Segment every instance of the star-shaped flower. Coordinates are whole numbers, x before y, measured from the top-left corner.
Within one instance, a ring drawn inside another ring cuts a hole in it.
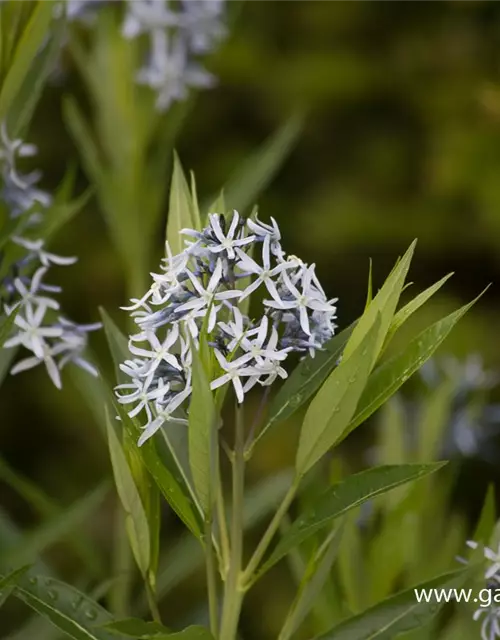
[[[320,294],[311,286],[312,276],[313,278],[314,264],[303,270],[301,278],[302,282],[301,291],[295,286],[285,270],[281,274],[287,290],[286,299],[281,298],[279,302],[275,300],[264,300],[266,306],[282,310],[295,309],[299,310],[300,324],[302,329],[307,335],[311,334],[308,313],[308,309],[316,311],[325,311],[333,314],[336,309],[332,304],[335,300],[328,302],[320,298]]]
[[[241,292],[236,290],[216,291],[221,281],[222,275],[222,261],[218,259],[213,273],[206,288],[203,285],[200,281],[190,270],[186,270],[189,278],[195,290],[193,298],[176,309],[176,313],[188,310],[196,310],[209,309],[209,317],[207,330],[210,334],[216,325],[217,317],[217,312],[219,308],[216,304],[217,301],[224,301],[235,298],[241,297]]]
[[[234,210],[232,220],[227,234],[225,234],[220,223],[220,218],[219,214],[211,214],[209,215],[211,227],[216,238],[219,244],[211,245],[208,246],[209,251],[216,253],[226,251],[229,259],[235,259],[235,248],[243,246],[252,242],[256,237],[252,235],[242,238],[235,237],[239,224],[239,214]]]
[[[177,324],[174,324],[162,343],[153,332],[147,332],[136,337],[135,340],[139,342],[147,340],[152,348],[150,350],[141,348],[135,346],[131,339],[129,346],[130,352],[135,355],[146,359],[147,363],[147,374],[153,373],[162,362],[166,362],[175,368],[181,371],[181,367],[178,362],[177,357],[170,351],[179,338],[179,328]]]
[[[241,404],[244,400],[244,394],[243,385],[240,379],[242,377],[247,377],[252,374],[248,373],[249,369],[246,364],[253,357],[249,354],[246,354],[232,361],[228,361],[217,348],[214,352],[221,368],[225,372],[223,375],[211,382],[210,388],[213,390],[222,386],[229,382],[232,382],[238,401]]]
[[[42,305],[35,309],[30,305],[26,307],[26,318],[18,313],[14,321],[15,325],[20,329],[16,335],[6,341],[3,346],[6,348],[22,345],[32,351],[39,359],[44,359],[45,355],[46,338],[53,338],[60,337],[63,331],[60,327],[54,326],[42,326],[46,310],[46,306]]]

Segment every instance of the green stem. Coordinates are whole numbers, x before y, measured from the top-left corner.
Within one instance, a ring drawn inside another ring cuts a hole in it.
[[[161,616],[157,605],[155,595],[151,586],[148,579],[145,579],[145,584],[148,602],[151,614],[154,621],[162,624]]]
[[[243,594],[239,584],[241,575],[243,544],[243,517],[245,461],[244,456],[244,435],[243,412],[242,406],[238,406],[236,411],[235,448],[232,463],[232,484],[233,496],[231,526],[231,549],[228,576],[225,584],[221,626],[219,640],[236,640],[237,630],[241,609]]]
[[[222,483],[219,466],[218,471],[216,495],[216,503],[217,519],[220,535],[221,567],[221,574],[224,580],[225,580],[229,566],[229,562],[230,548],[225,509],[224,498],[222,487]]]
[[[294,498],[298,488],[300,479],[296,478],[286,494],[256,549],[242,575],[241,582],[243,590],[247,590],[253,582],[254,575],[268,548],[274,536],[278,530],[282,519],[288,510]]]
[[[212,521],[210,517],[205,524],[205,537],[207,542],[206,555],[206,561],[207,583],[209,607],[210,631],[216,638],[218,627],[218,607],[217,584],[216,564],[212,536]]]

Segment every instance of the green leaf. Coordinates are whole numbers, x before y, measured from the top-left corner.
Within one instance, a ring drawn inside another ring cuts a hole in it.
[[[0,348],[0,386],[5,378],[18,351],[18,348],[6,349]]]
[[[197,190],[195,176],[193,171],[190,172],[191,182],[191,192],[192,210],[193,228],[196,230],[201,231],[202,229],[201,215],[198,200]]]
[[[164,635],[171,632],[161,624],[156,622],[146,622],[140,619],[134,618],[129,618],[127,619],[120,620],[104,625],[103,627],[106,631],[138,639],[149,638],[156,635],[162,634]]]
[[[273,425],[288,418],[307,402],[321,385],[337,364],[347,341],[354,327],[353,324],[331,339],[322,350],[317,352],[314,357],[308,356],[301,361],[284,383],[271,403],[268,421],[254,441],[253,447]]]
[[[120,364],[131,357],[128,347],[128,340],[115,323],[104,308],[100,307],[99,309],[108,344],[111,354],[115,369],[115,373],[117,381],[125,380],[126,378],[119,368]]]
[[[278,640],[287,640],[293,636],[314,606],[330,574],[332,566],[337,556],[343,531],[342,523],[336,527],[322,544],[319,550],[311,559],[299,586],[298,592],[288,614]]]
[[[161,441],[151,438],[139,448],[135,444],[138,440],[141,433],[137,420],[129,417],[123,406],[118,403],[111,392],[109,392],[109,401],[116,411],[129,435],[137,453],[167,501],[181,519],[197,538],[201,539],[202,524],[201,515],[197,503],[192,499],[191,490],[177,460],[167,446],[161,447]],[[118,367],[121,362],[130,357],[127,340],[105,311],[101,309],[101,314],[105,331],[113,358],[117,375],[122,375]]]
[[[240,168],[229,179],[224,187],[225,205],[225,210],[237,209],[241,214],[251,207],[255,203],[262,192],[273,179],[300,134],[302,127],[302,118],[298,115],[294,115],[263,144],[263,145],[247,158]]]
[[[461,584],[467,575],[467,570],[462,569],[454,572],[450,572],[402,592],[383,601],[371,608],[341,623],[323,635],[318,636],[315,640],[390,640],[400,634],[421,627],[431,620],[444,603],[432,602],[418,602],[415,595],[415,590],[444,589],[453,588]]]
[[[372,276],[373,264],[371,257],[369,260],[369,269],[368,280],[367,293],[367,297],[365,305],[365,311],[371,303],[373,298],[373,280]]]
[[[440,469],[444,463],[435,463],[422,465],[392,465],[376,467],[351,476],[330,488],[318,500],[305,514],[294,521],[289,529],[279,542],[269,558],[263,565],[258,574],[260,576],[286,555],[295,547],[314,534],[329,525],[333,520],[373,498],[405,483],[419,479]]]
[[[14,325],[15,319],[21,307],[17,307],[7,316],[0,318],[0,349],[2,349],[4,342],[8,339],[12,329]]]
[[[428,301],[445,283],[454,273],[450,273],[437,282],[433,285],[422,292],[398,311],[394,316],[385,342],[387,343],[398,329],[407,321],[410,316],[414,313]]]
[[[98,627],[112,621],[111,615],[98,604],[73,587],[58,580],[41,576],[29,575],[23,577],[14,590],[13,594],[40,615],[47,619],[60,630],[75,640],[116,640],[116,637]]]
[[[197,626],[190,626],[182,631],[165,635],[156,635],[144,640],[214,640],[213,636],[205,627]]]
[[[380,333],[380,315],[371,326],[354,353],[347,359],[343,356],[339,365],[326,380],[309,406],[302,425],[296,460],[296,468],[299,475],[305,474],[331,447],[337,440],[352,418],[370,372],[370,366],[373,359],[373,355]],[[357,325],[347,344],[347,349],[356,332]]]
[[[487,491],[478,521],[471,539],[479,543],[487,544],[493,530],[496,520],[496,505],[495,486],[494,484],[490,484]]]
[[[146,577],[150,564],[150,534],[146,515],[139,492],[136,486],[120,442],[108,413],[107,418],[107,430],[110,455],[117,491],[121,502],[126,514],[126,527],[131,547],[138,566],[142,574]]]
[[[45,520],[42,524],[23,536],[14,545],[4,548],[0,554],[0,565],[10,564],[17,565],[35,561],[38,556],[47,548],[73,534],[88,520],[102,502],[109,488],[107,483],[101,483],[98,487],[77,501],[68,508],[58,512],[52,517]]]
[[[214,482],[216,482],[215,466],[217,459],[218,433],[218,418],[210,385],[198,352],[193,345],[192,354],[192,393],[189,408],[188,436],[189,440],[189,461],[195,489],[205,515],[212,511]]]
[[[355,328],[343,354],[343,359],[348,359],[357,349],[380,313],[380,329],[372,355],[371,368],[377,359],[380,353],[390,327],[399,299],[410,264],[416,244],[416,239],[411,245],[403,257],[396,265],[384,284],[357,323]]]
[[[22,567],[14,570],[5,576],[0,578],[0,609],[5,602],[12,592],[15,586],[20,579],[29,569],[32,565],[26,565]]]
[[[208,213],[218,213],[224,215],[227,211],[224,190],[221,190],[218,195],[208,208]]]
[[[380,365],[369,378],[360,400],[354,417],[342,435],[343,439],[371,415],[413,375],[432,355],[448,335],[454,326],[479,298],[476,299],[440,320],[423,331],[406,346],[403,351]]]
[[[22,136],[22,132],[30,121],[45,84],[49,76],[54,70],[63,42],[64,37],[67,32],[67,25],[64,19],[60,18],[55,25],[51,28],[50,35],[42,48],[33,59],[30,68],[23,81],[9,110],[9,132],[12,137]]]
[[[181,253],[183,249],[183,239],[179,231],[185,228],[197,228],[197,222],[192,199],[188,184],[180,162],[176,152],[174,152],[174,160],[173,171],[170,189],[169,207],[167,223],[166,237],[173,255]]]
[[[42,0],[37,3],[30,17],[17,44],[12,62],[0,92],[0,122],[5,121],[13,103],[23,84],[29,71],[47,38],[53,17],[53,4]]]

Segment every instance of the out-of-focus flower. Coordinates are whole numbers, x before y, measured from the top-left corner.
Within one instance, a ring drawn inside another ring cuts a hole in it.
[[[156,106],[161,111],[167,110],[173,102],[185,100],[190,88],[210,88],[216,80],[195,61],[194,56],[210,52],[225,34],[222,18],[224,3],[219,0],[194,0],[184,1],[175,5],[165,0],[128,0],[126,14],[122,29],[123,36],[130,39],[145,36],[149,37],[150,46],[145,63],[137,75],[137,81],[152,88],[157,94]]]
[[[10,370],[13,375],[43,363],[56,387],[61,388],[60,370],[70,361],[96,376],[98,371],[83,357],[87,342],[87,333],[100,327],[100,323],[89,325],[79,325],[61,317],[53,317],[60,305],[53,295],[60,292],[60,287],[44,283],[44,278],[52,265],[63,266],[73,264],[77,258],[60,256],[46,251],[44,240],[19,235],[20,230],[24,233],[36,228],[52,201],[52,197],[35,186],[41,176],[36,172],[24,176],[17,167],[17,159],[36,154],[36,147],[24,143],[20,140],[10,140],[4,124],[0,128],[1,145],[0,150],[0,171],[3,181],[1,196],[7,205],[11,218],[19,218],[23,223],[17,227],[17,233],[9,238],[10,242],[24,252],[0,281],[0,316],[16,313],[13,334],[1,347],[8,348],[22,346],[32,352],[33,356],[21,360]]]

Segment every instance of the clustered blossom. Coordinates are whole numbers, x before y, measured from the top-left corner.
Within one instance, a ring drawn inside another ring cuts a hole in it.
[[[243,402],[245,394],[257,384],[267,387],[277,379],[288,376],[282,364],[290,352],[313,355],[334,334],[335,300],[328,300],[315,274],[315,266],[306,264],[296,257],[286,256],[280,245],[281,235],[275,220],[269,225],[258,220],[244,219],[235,211],[230,221],[220,214],[210,214],[208,226],[202,231],[186,229],[181,232],[186,236],[184,251],[173,256],[168,245],[161,273],[152,273],[152,285],[145,295],[127,307],[141,331],[130,338],[129,347],[132,358],[121,365],[121,369],[131,380],[115,388],[119,403],[133,406],[129,411],[129,417],[141,416],[144,430],[140,440],[141,445],[167,422],[186,423],[186,402],[191,392],[192,347],[198,348],[201,332],[206,331],[218,364],[218,372],[211,381],[213,391],[231,382],[239,404]],[[252,320],[242,309],[242,304],[256,289],[263,292],[264,315],[258,320]]]
[[[487,607],[480,607],[475,611],[473,618],[475,621],[482,620],[481,629],[481,636],[482,640],[494,640],[500,637],[500,608],[496,602],[491,598],[491,604]],[[487,585],[487,588],[491,589],[496,593],[500,587],[500,544],[496,552],[491,548],[484,546],[483,551],[484,559],[489,563],[484,573],[484,579]],[[467,546],[475,551],[479,547],[478,543],[474,541],[467,541]],[[466,563],[462,558],[458,558],[461,562]]]
[[[57,388],[61,388],[60,371],[69,361],[97,376],[97,370],[81,356],[86,348],[88,331],[100,328],[101,324],[81,325],[75,324],[60,314],[60,305],[53,295],[60,292],[60,288],[43,282],[51,265],[71,265],[77,258],[60,256],[46,251],[43,239],[31,239],[32,231],[43,219],[43,215],[52,202],[51,196],[36,186],[40,176],[38,172],[23,175],[16,166],[17,158],[32,156],[36,153],[36,147],[24,143],[20,140],[9,140],[5,125],[1,125],[0,169],[3,185],[0,197],[7,206],[11,219],[18,219],[15,234],[9,237],[10,246],[15,245],[22,254],[6,271],[0,271],[0,318],[16,312],[13,334],[2,346],[7,348],[22,346],[34,354],[18,362],[11,370],[12,375],[44,363],[50,377]],[[0,257],[0,269],[3,265]]]
[[[127,0],[127,11],[122,30],[124,37],[131,39],[143,35],[148,35],[150,45],[146,64],[138,71],[137,82],[151,87],[157,94],[156,106],[161,111],[168,109],[173,102],[183,100],[187,97],[189,88],[208,88],[214,85],[214,78],[195,62],[194,56],[209,53],[225,34],[222,18],[225,0],[181,0],[175,4],[166,0]]]

